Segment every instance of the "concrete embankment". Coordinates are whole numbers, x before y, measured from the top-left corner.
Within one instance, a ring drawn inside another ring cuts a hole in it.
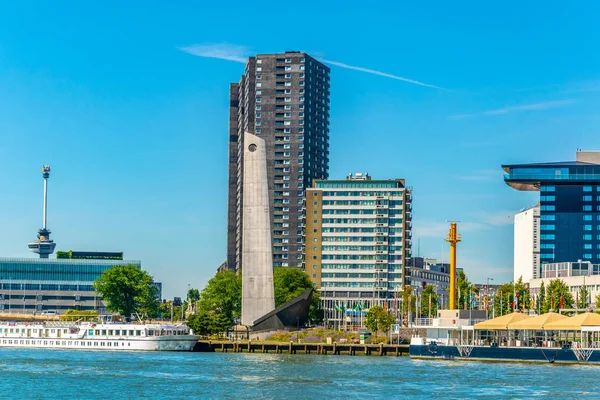
[[[408,355],[409,348],[408,344],[393,345],[385,344],[358,344],[336,343],[330,344],[314,343],[272,342],[243,342],[221,341],[199,341],[194,348],[194,352],[205,352],[262,353],[312,354],[335,355],[366,355],[389,356],[404,356]]]

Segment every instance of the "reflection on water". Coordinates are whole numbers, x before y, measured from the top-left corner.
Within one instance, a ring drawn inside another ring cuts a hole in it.
[[[569,366],[549,364],[524,364],[484,363],[457,361],[414,361],[404,357],[383,357],[265,354],[113,352],[91,351],[0,349],[0,390],[11,398],[31,398],[31,393],[36,393],[35,398],[139,398],[232,398],[236,397],[316,399],[325,397],[351,399],[380,398],[483,398],[574,397],[600,398],[599,372],[600,366]]]

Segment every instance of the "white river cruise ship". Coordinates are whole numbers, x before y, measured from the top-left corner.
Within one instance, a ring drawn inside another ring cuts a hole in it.
[[[138,351],[191,351],[199,338],[185,325],[105,322],[79,322],[57,321],[33,322],[12,322],[0,321],[0,347],[41,348],[70,349],[121,351],[131,350]]]

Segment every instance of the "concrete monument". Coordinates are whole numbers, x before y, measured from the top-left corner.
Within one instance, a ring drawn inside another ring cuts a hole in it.
[[[244,135],[243,164],[243,196],[242,227],[243,231],[242,240],[242,325],[252,326],[257,319],[266,315],[275,309],[274,292],[272,251],[266,156],[266,148],[264,140],[246,131]]]

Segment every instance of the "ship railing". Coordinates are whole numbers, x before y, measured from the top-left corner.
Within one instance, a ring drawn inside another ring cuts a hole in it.
[[[416,318],[414,324],[416,326],[432,326],[433,322],[433,318]]]

